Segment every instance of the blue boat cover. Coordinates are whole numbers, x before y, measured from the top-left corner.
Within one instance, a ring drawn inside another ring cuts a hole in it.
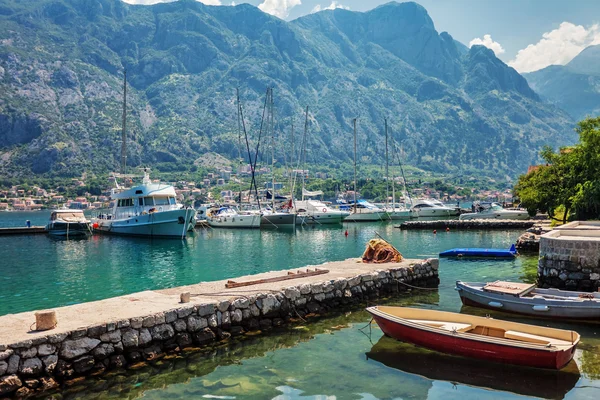
[[[439,253],[439,257],[498,257],[511,258],[516,256],[517,252],[514,243],[510,249],[479,248],[456,248],[452,249]]]

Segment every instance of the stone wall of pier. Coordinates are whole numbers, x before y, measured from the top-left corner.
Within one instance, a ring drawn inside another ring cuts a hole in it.
[[[587,240],[576,236],[570,237],[553,237],[549,235],[543,235],[540,239],[540,256],[538,264],[538,286],[545,288],[555,288],[579,291],[597,291],[600,285],[600,240]]]
[[[25,397],[35,392],[53,389],[67,382],[92,374],[101,374],[110,369],[125,368],[140,362],[157,359],[170,352],[176,352],[186,348],[207,346],[247,332],[265,331],[299,319],[351,306],[369,300],[408,290],[410,286],[425,287],[438,287],[438,259],[430,259],[407,267],[389,268],[390,264],[382,265],[385,269],[352,277],[288,287],[280,291],[269,291],[261,294],[235,298],[204,304],[181,304],[176,308],[161,313],[105,323],[64,333],[54,334],[50,330],[47,336],[14,343],[0,344],[0,396],[12,396]]]

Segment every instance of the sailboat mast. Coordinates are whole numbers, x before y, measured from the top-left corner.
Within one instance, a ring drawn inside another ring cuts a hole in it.
[[[357,133],[356,128],[357,120],[356,117],[353,121],[354,129],[354,212],[356,215],[357,209],[357,196],[356,194],[357,190],[357,183],[356,179],[357,175]]]
[[[239,172],[241,165],[242,161],[241,150],[241,128],[240,107],[240,103],[239,88],[236,88],[237,113],[238,137],[238,170],[236,174],[239,184],[239,206],[241,211],[242,201],[242,182],[239,176]]]
[[[306,152],[307,142],[308,120],[308,116],[309,106],[306,106],[305,117],[305,123],[303,141],[303,151],[302,149],[303,158],[302,163],[303,161],[302,168],[302,201],[306,200],[305,199],[305,194],[304,196],[305,188],[305,181],[306,173],[305,175],[306,161]]]
[[[271,186],[272,192],[272,208],[275,212],[275,141],[274,118],[274,105],[273,92],[273,88],[270,88],[270,125],[272,137],[272,188]]]
[[[124,70],[123,91],[123,101],[122,124],[122,134],[121,157],[121,173],[124,174],[126,169],[126,160],[127,156],[126,141],[126,120],[127,98],[127,80],[126,69]]]
[[[386,152],[385,150],[386,158],[386,172],[385,170],[386,178],[386,210],[389,206],[389,168],[388,147],[388,136],[387,117],[385,120],[385,138]]]

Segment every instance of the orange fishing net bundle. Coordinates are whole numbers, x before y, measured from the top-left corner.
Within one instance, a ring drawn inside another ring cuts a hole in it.
[[[362,261],[366,263],[383,263],[394,262],[399,263],[402,259],[402,255],[390,244],[384,240],[380,239],[371,239],[367,244],[365,251],[362,256]]]

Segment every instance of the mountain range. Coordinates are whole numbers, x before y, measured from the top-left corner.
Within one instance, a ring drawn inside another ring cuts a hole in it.
[[[128,104],[128,164],[132,166],[151,165],[162,171],[185,170],[210,151],[234,159],[239,157],[235,90],[239,87],[246,120],[253,143],[258,135],[266,87],[274,87],[275,98],[277,159],[289,158],[291,124],[295,124],[297,144],[304,125],[303,109],[309,105],[308,162],[335,166],[351,162],[353,155],[352,118],[358,118],[359,162],[367,164],[381,163],[384,156],[384,118],[388,119],[391,134],[400,145],[406,163],[428,170],[516,176],[538,160],[539,150],[545,145],[557,146],[575,142],[573,118],[559,108],[542,100],[519,73],[499,60],[490,49],[480,46],[465,47],[445,32],[438,33],[426,10],[416,3],[389,3],[364,13],[341,9],[321,11],[287,23],[250,5],[206,6],[194,0],[183,0],[149,6],[129,5],[117,0],[0,0],[0,173],[9,176],[47,175],[52,176],[78,176],[84,171],[100,172],[117,169],[119,164],[122,97],[122,73],[125,68],[129,79]]]
[[[553,65],[531,73],[523,74],[530,86],[546,100],[558,106],[569,113],[575,120],[580,120],[590,116],[597,116],[600,112],[600,45],[594,45],[586,48],[566,65]]]

